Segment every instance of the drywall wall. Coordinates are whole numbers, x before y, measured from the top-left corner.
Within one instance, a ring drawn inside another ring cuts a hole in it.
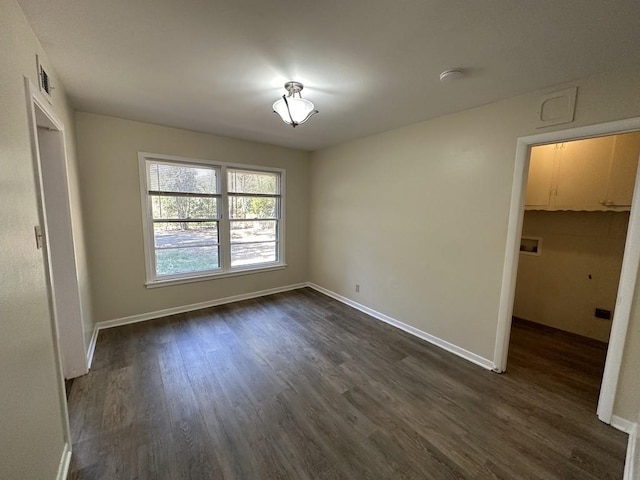
[[[488,359],[492,359],[494,351],[517,138],[541,132],[640,116],[640,82],[640,66],[634,66],[574,82],[579,91],[574,123],[542,129],[535,128],[538,99],[543,92],[536,92],[467,111],[338,145],[312,153],[310,220],[310,275],[314,283]],[[441,86],[445,88],[465,88],[464,82]],[[355,283],[360,283],[360,293],[355,292]],[[561,90],[563,84],[547,91]]]
[[[633,452],[634,454],[632,458],[633,466],[633,471],[637,476],[640,472],[640,445],[638,445],[638,438],[640,435],[640,412],[639,410],[636,423],[635,442]]]
[[[304,282],[308,280],[308,188],[309,156],[307,152],[160,126],[87,113],[76,113],[78,151],[80,162],[80,177],[90,264],[92,275],[92,297],[95,321],[107,321],[216,299]],[[263,165],[286,169],[286,269],[148,289],[145,285],[145,273],[138,159],[138,151],[253,165]]]
[[[0,266],[0,323],[2,330],[0,339],[0,479],[52,479],[56,477],[64,446],[64,394],[55,352],[42,252],[35,248],[34,227],[39,220],[24,80],[25,76],[37,87],[36,53],[48,67],[56,89],[53,94],[53,108],[65,124],[70,176],[74,173],[75,155],[72,112],[68,106],[64,90],[47,61],[46,56],[15,0],[0,0],[0,138],[0,168],[2,172],[0,192]],[[76,246],[82,260],[81,234]],[[74,210],[74,219],[79,222],[79,211]],[[90,301],[87,295],[84,306],[89,309]],[[86,278],[86,273],[81,264],[79,269]]]
[[[609,338],[611,321],[594,317],[595,307],[614,311],[625,243],[629,214],[625,212],[610,212],[526,211],[524,217],[523,236],[542,237],[540,256],[520,254],[514,308],[515,316],[606,342]]]
[[[95,322],[93,316],[89,269],[83,212],[83,207],[81,199],[78,166],[79,158],[76,151],[77,140],[76,142],[75,113],[71,108],[66,110],[64,118],[67,159],[67,172],[69,187],[70,204],[76,266],[81,304],[85,339],[85,348],[89,349]]]

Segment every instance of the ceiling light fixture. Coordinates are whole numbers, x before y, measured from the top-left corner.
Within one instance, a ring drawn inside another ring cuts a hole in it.
[[[314,104],[310,101],[302,98],[300,93],[304,86],[299,82],[291,81],[284,84],[284,88],[288,91],[288,95],[284,95],[273,104],[273,109],[282,119],[286,123],[295,128],[296,126],[304,123],[313,115],[319,113],[315,108]]]

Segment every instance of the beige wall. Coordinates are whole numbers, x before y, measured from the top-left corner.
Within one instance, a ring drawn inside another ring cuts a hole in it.
[[[602,341],[608,342],[612,321],[596,318],[593,311],[596,307],[614,310],[624,250],[629,213],[625,212],[559,212],[527,211],[524,218],[523,236],[542,237],[541,256],[520,254],[514,308],[515,316]]]
[[[638,448],[637,444],[637,440],[636,440],[635,457],[630,461],[634,462],[634,471],[636,472],[640,472],[640,448]],[[639,410],[636,422],[640,427],[640,412]],[[640,432],[636,432],[636,438],[640,436]],[[638,475],[638,473],[635,474]]]
[[[307,281],[308,275],[308,190],[309,156],[307,152],[221,137],[87,113],[76,113],[76,119],[79,156],[81,160],[80,175],[92,280],[92,294],[95,321],[106,321],[246,293],[289,285]],[[286,269],[150,289],[145,288],[145,273],[138,160],[138,151],[203,159],[286,168]]]
[[[43,51],[16,2],[12,0],[0,0],[0,168],[2,175],[0,194],[0,266],[0,315],[2,330],[0,337],[0,479],[55,479],[63,449],[62,387],[58,376],[43,263],[42,251],[35,248],[33,226],[39,223],[24,82],[25,75],[37,86],[35,54],[39,54],[52,75],[52,84],[57,87],[53,94],[53,109],[65,125],[76,253],[83,292],[83,306],[89,323],[90,299],[87,287],[87,276],[78,204],[73,123],[73,115],[67,103],[64,89],[49,66]]]
[[[516,138],[549,130],[535,128],[538,92],[338,145],[312,153],[310,221],[310,273],[313,282],[488,359],[493,358],[516,145]],[[554,127],[560,129],[640,116],[640,65],[575,82],[579,89],[575,119],[572,124]],[[625,362],[638,364],[639,358],[625,357]],[[361,284],[361,293],[355,293],[354,283]],[[636,312],[632,326],[640,321]],[[620,390],[632,388],[626,383]]]
[[[70,205],[73,229],[74,246],[76,261],[76,266],[81,304],[85,342],[85,347],[89,349],[95,321],[93,317],[92,299],[90,286],[91,282],[88,260],[88,256],[83,211],[84,207],[81,200],[79,173],[79,157],[76,150],[77,143],[76,138],[75,113],[70,107],[66,109],[64,120],[65,126],[65,137],[67,144],[66,148],[68,159],[67,171],[69,184]]]
[[[632,306],[631,319],[627,336],[619,380],[620,387],[614,405],[614,413],[625,419],[635,421],[635,417],[640,413],[640,281],[637,282],[636,288],[636,292]]]

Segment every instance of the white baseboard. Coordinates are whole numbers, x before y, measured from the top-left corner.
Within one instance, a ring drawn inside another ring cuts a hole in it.
[[[94,330],[93,328],[92,336],[89,343],[87,354],[87,367],[90,371],[93,359],[99,330],[98,325],[94,325]]]
[[[622,480],[637,480],[636,473],[640,467],[636,462],[637,441],[638,431],[638,424],[625,419],[616,415],[612,415],[611,420],[611,426],[619,430],[628,434],[629,436],[626,454],[624,475]]]
[[[610,425],[615,428],[619,430],[628,434],[631,434],[636,425],[635,423],[625,419],[616,415],[612,415]]]
[[[291,285],[279,287],[243,294],[181,306],[135,315],[99,322],[95,325],[96,334],[100,330],[144,321],[206,308],[260,297],[302,288],[306,287],[307,283],[300,283]],[[95,342],[92,342],[95,349]]]
[[[637,446],[638,428],[638,424],[634,424],[634,426],[629,434],[629,437],[626,455],[624,475],[622,480],[637,480],[638,478],[637,474],[640,473],[640,461],[638,461]]]
[[[486,369],[491,370],[495,367],[493,361],[487,359],[467,350],[414,327],[356,302],[318,285],[309,282],[308,286],[313,289],[367,314],[377,319],[402,330],[443,349],[465,359]]]
[[[71,453],[72,453],[69,444],[65,442],[58,470],[56,477],[56,480],[66,480],[68,475],[69,465],[70,467]]]

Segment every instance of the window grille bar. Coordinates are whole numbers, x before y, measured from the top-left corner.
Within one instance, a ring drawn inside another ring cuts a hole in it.
[[[280,242],[277,240],[269,240],[265,241],[259,241],[241,242],[237,242],[231,241],[230,245],[241,245],[262,244],[274,244],[276,245]]]
[[[154,223],[217,223],[219,220],[219,218],[201,219],[194,219],[190,218],[180,219],[161,219],[156,218],[152,219]]]
[[[220,243],[213,243],[211,244],[207,244],[189,245],[167,246],[157,246],[156,245],[155,250],[164,250],[177,249],[196,248],[200,248],[219,247]]]
[[[183,197],[208,198],[220,198],[221,194],[217,193],[213,194],[209,193],[201,193],[181,192],[161,191],[153,190],[149,190],[147,194],[154,196],[160,196]]]
[[[239,193],[229,192],[228,194],[231,198],[232,196],[239,197],[244,197],[265,198],[279,198],[282,196],[279,194],[272,194],[250,193]]]

